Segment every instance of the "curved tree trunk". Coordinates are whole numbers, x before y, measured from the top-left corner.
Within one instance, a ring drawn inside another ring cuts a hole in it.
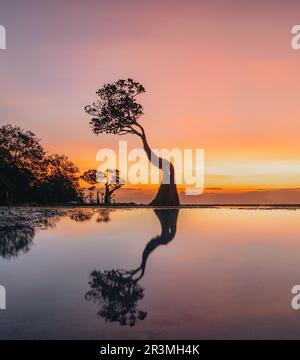
[[[97,205],[101,205],[100,204],[99,191],[97,191],[97,195],[96,196],[97,200],[96,201]]]
[[[161,235],[153,238],[149,241],[145,248],[143,252],[141,265],[137,269],[132,272],[132,275],[136,275],[140,270],[141,272],[140,276],[135,281],[139,281],[144,275],[148,258],[151,253],[160,245],[166,245],[173,240],[176,234],[177,228],[177,221],[178,217],[179,209],[170,209],[166,210],[156,209],[154,211],[160,222],[161,226]]]
[[[158,192],[156,196],[149,205],[154,206],[180,206],[179,198],[175,181],[175,175],[174,166],[168,161],[159,157],[154,153],[152,151],[148,144],[144,131],[141,137],[143,144],[144,149],[150,162],[157,167],[163,172],[163,180],[159,188]]]
[[[104,201],[104,205],[111,205],[111,196],[108,185],[106,183],[105,185],[105,190]]]

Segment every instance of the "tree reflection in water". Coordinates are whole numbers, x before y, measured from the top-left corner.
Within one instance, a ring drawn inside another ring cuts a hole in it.
[[[82,222],[89,221],[94,217],[92,216],[96,215],[95,221],[98,223],[111,221],[110,214],[111,212],[115,211],[114,209],[102,208],[98,209],[73,209],[69,211],[68,212],[68,216],[69,216],[71,220],[73,220],[77,222]]]
[[[38,229],[44,229],[53,228],[62,212],[45,209],[41,210],[21,209],[15,210],[8,210],[4,213],[0,213],[0,255],[2,258],[9,259],[18,257],[20,254],[29,252],[32,246],[34,237]]]
[[[137,302],[144,297],[144,289],[138,285],[137,280],[134,280],[128,272],[120,270],[111,270],[102,272],[95,270],[90,274],[90,282],[91,290],[86,293],[85,298],[89,301],[91,300],[99,305],[100,305],[99,316],[105,318],[106,321],[111,322],[118,321],[122,325],[127,325],[134,326],[137,320],[142,320],[146,317],[147,313],[137,309]]]
[[[92,289],[85,294],[86,300],[95,302],[100,308],[97,315],[109,322],[119,322],[120,325],[125,325],[134,326],[138,320],[144,320],[147,315],[147,311],[138,310],[137,305],[139,300],[144,297],[144,289],[137,283],[144,275],[148,258],[151,253],[159,246],[167,244],[175,238],[179,209],[171,209],[167,210],[153,210],[161,223],[161,235],[155,237],[148,242],[143,252],[141,264],[138,268],[130,271],[118,269],[116,270],[107,270],[103,271],[95,270],[91,272],[89,284]]]
[[[35,229],[30,227],[19,227],[10,227],[6,229],[0,229],[0,255],[2,258],[9,259],[17,257],[21,253],[27,253],[30,249],[32,245],[35,234]]]
[[[176,235],[176,228],[179,209],[173,209],[171,210],[153,210],[161,223],[161,235],[155,237],[150,240],[143,251],[141,265],[137,268],[129,271],[120,269],[103,271],[95,270],[90,274],[90,279],[89,284],[91,289],[87,292],[85,297],[88,301],[92,301],[100,306],[98,315],[110,322],[118,322],[122,325],[134,326],[137,321],[146,319],[147,312],[138,309],[138,303],[144,296],[144,290],[138,283],[144,275],[148,258],[151,253],[159,246],[168,244]],[[67,216],[71,219],[77,222],[90,221],[95,214],[95,221],[99,223],[110,221],[110,213],[113,209],[67,209],[63,210],[35,209],[25,209],[12,209],[0,211],[0,257],[7,259],[15,258],[21,254],[29,252],[33,244],[33,240],[37,230],[53,228],[62,216]]]
[[[96,213],[97,215],[95,220],[97,223],[110,221],[110,213],[113,209],[92,209],[88,208],[72,209],[60,209],[34,208],[27,208],[2,208],[0,211],[0,257],[7,259],[15,258],[22,254],[28,253],[33,245],[33,240],[36,234],[37,230],[44,230],[54,228],[59,219],[64,216],[69,217],[72,221],[81,222],[90,221]]]
[[[92,218],[95,212],[94,209],[76,209],[68,211],[68,214],[71,220],[73,220],[77,222],[81,222],[90,221]]]
[[[102,208],[104,209],[99,209],[97,213],[98,215],[96,219],[96,222],[100,223],[103,222],[107,222],[111,221],[110,214],[111,212],[115,211],[114,209]]]

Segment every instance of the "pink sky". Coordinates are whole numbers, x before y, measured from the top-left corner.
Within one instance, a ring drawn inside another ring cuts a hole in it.
[[[45,1],[20,1],[12,0],[1,6],[0,24],[6,26],[8,50],[0,52],[0,123],[12,123],[35,131],[50,151],[65,153],[83,170],[98,166],[94,158],[101,147],[117,148],[117,142],[125,138],[105,135],[97,137],[91,133],[83,107],[96,99],[95,91],[105,83],[130,76],[145,85],[147,92],[139,99],[145,110],[145,116],[141,121],[146,129],[152,147],[205,148],[206,187],[235,188],[295,188],[299,186],[300,164],[300,109],[299,102],[300,80],[300,52],[291,48],[291,27],[300,22],[300,3],[296,1],[153,1]],[[138,138],[127,136],[130,146],[140,146]]]

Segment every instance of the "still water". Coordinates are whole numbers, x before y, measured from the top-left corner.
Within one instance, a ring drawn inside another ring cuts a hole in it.
[[[300,312],[291,308],[291,288],[300,281],[300,210],[217,208],[196,209],[166,210],[140,209],[117,209],[112,211],[105,209],[48,209],[46,214],[36,214],[36,210],[23,209],[19,217],[0,229],[0,284],[7,288],[7,310],[0,310],[0,339],[281,339],[300,339]]]

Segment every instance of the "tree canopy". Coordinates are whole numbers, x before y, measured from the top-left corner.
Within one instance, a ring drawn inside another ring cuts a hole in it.
[[[20,169],[26,169],[30,171],[36,171],[41,164],[44,159],[45,151],[41,145],[40,141],[34,133],[30,131],[23,130],[19,127],[10,125],[5,125],[0,128],[0,153],[1,167],[6,166],[12,166],[16,167]]]
[[[71,201],[80,200],[80,191],[77,173],[78,169],[65,155],[47,154],[36,135],[30,131],[24,130],[19,127],[10,125],[0,126],[0,203],[21,203],[25,202],[48,203],[62,203]]]
[[[151,149],[148,143],[144,129],[138,122],[139,118],[144,114],[142,105],[135,100],[137,96],[145,92],[145,88],[139,83],[130,78],[125,80],[121,79],[112,83],[106,84],[100,89],[96,93],[99,97],[97,101],[85,107],[85,111],[91,116],[90,123],[93,132],[97,135],[104,133],[121,135],[132,134],[139,136],[141,138],[148,160],[163,171],[163,179],[169,179],[169,183],[162,183],[155,198],[150,204],[154,206],[177,206],[180,204],[175,179],[175,172],[174,167],[169,161],[157,156]]]
[[[145,89],[142,85],[130,78],[126,80],[122,79],[110,84],[106,84],[95,93],[99,96],[99,99],[91,105],[86,105],[85,110],[93,118],[89,121],[93,131],[97,135],[101,133],[114,134],[122,135],[132,133],[130,134],[142,135],[140,126],[137,121],[144,114],[142,105],[138,104],[136,100],[137,95],[144,93]]]

